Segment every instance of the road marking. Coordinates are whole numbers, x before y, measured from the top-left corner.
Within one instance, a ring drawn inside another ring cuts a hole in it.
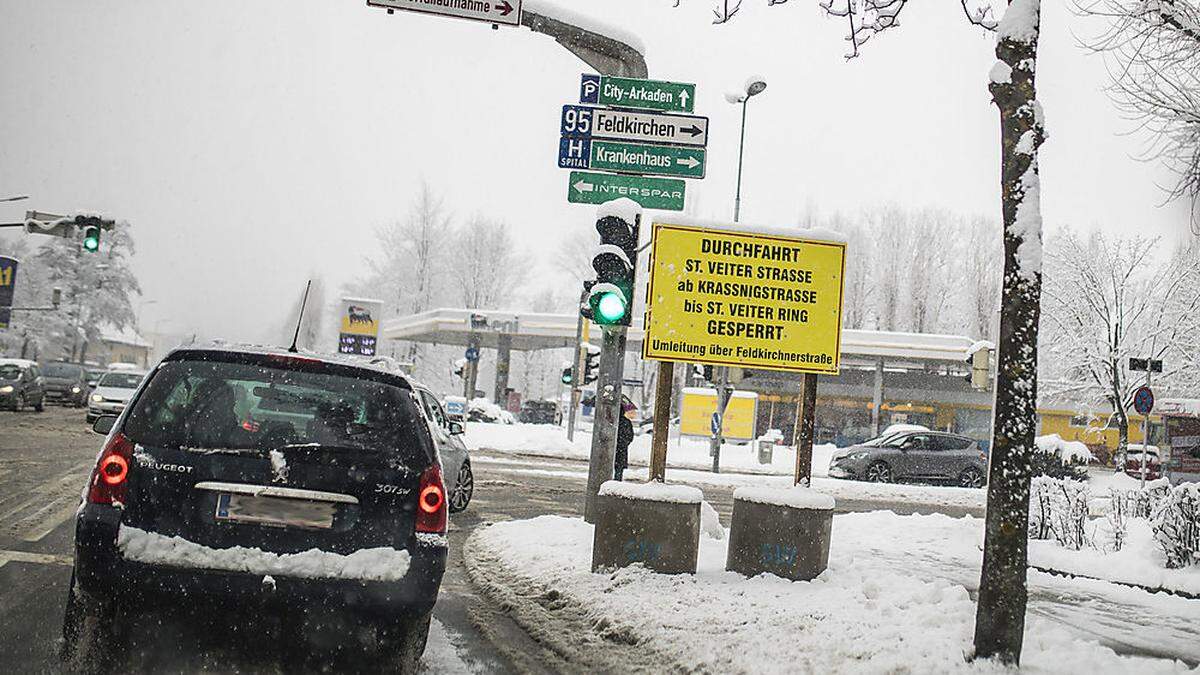
[[[47,564],[69,566],[73,566],[73,561],[70,556],[50,554],[33,553],[29,552],[6,550],[0,550],[0,568],[9,562],[19,562],[39,564]]]
[[[78,498],[72,497],[58,509],[40,521],[32,523],[19,532],[23,541],[30,542],[38,542],[56,529],[64,522],[75,515],[79,508]],[[53,505],[61,502],[56,501]]]

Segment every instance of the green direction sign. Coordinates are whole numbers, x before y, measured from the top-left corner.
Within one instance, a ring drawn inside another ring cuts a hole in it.
[[[694,109],[695,84],[620,77],[602,76],[591,74],[583,74],[581,80],[580,103],[659,111],[692,113]]]
[[[650,174],[691,178],[704,178],[706,153],[703,148],[692,148],[592,140],[591,145],[590,160],[588,168],[638,174]]]
[[[572,203],[597,204],[624,197],[629,198],[648,209],[683,211],[684,205],[685,181],[681,180],[636,176],[604,174],[576,171],[572,171],[569,178],[568,191],[568,201]]]

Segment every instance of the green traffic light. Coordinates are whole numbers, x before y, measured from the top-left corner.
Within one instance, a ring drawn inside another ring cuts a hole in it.
[[[596,305],[596,318],[598,323],[607,324],[612,324],[618,322],[623,318],[626,312],[626,301],[619,293],[613,292],[607,292],[602,295]]]
[[[82,243],[84,250],[91,252],[95,252],[98,250],[100,243],[100,229],[95,227],[90,227],[85,230],[85,234]]]

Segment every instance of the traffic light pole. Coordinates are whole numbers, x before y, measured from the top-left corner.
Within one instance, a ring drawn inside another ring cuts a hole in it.
[[[717,371],[716,394],[717,398],[716,407],[716,418],[718,422],[713,424],[712,434],[710,440],[710,453],[712,457],[712,473],[720,473],[720,452],[723,441],[722,431],[725,413],[730,397],[729,374],[728,367],[718,367]]]
[[[621,413],[621,390],[623,378],[623,369],[627,330],[624,326],[604,326],[600,358],[594,422],[584,514],[585,522],[594,523],[596,515],[596,501],[600,486],[613,478],[618,425],[618,417]]]

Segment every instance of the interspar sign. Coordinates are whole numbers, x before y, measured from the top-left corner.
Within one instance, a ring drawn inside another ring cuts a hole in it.
[[[657,222],[653,224],[651,264],[643,358],[822,374],[839,373],[845,243],[765,233]]]

